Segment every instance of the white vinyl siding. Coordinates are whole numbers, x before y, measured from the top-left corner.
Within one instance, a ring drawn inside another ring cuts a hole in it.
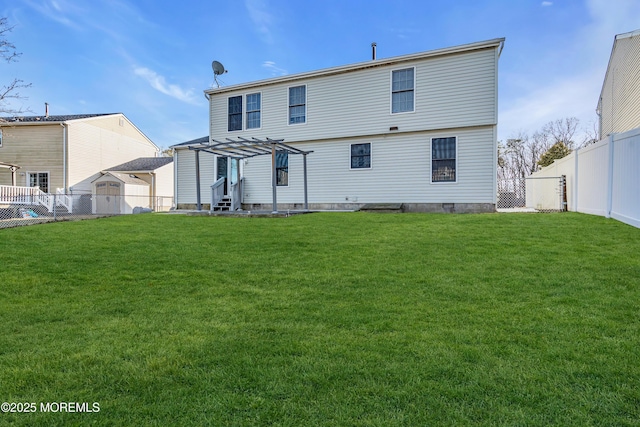
[[[214,139],[227,136],[227,97],[241,95],[259,89],[262,93],[261,130],[245,130],[241,136],[264,138],[266,129],[270,138],[284,138],[286,142],[305,141],[373,135],[388,134],[390,127],[398,127],[398,132],[408,132],[472,126],[495,125],[497,114],[497,49],[492,48],[413,61],[402,68],[415,67],[415,104],[417,108],[413,114],[390,114],[390,72],[399,66],[382,66],[336,75],[318,77],[306,80],[306,126],[289,126],[289,88],[292,82],[285,82],[225,93],[211,95],[211,135]]]
[[[197,194],[195,166],[195,151],[186,148],[176,149],[174,157],[176,172],[175,178],[177,190],[175,204],[195,204],[197,200]],[[201,203],[210,203],[211,199],[211,186],[215,181],[215,163],[217,156],[209,153],[205,153],[201,152],[199,156],[200,166],[200,177]]]
[[[612,133],[620,133],[640,127],[640,33],[633,36],[621,38],[616,40],[603,86],[601,103],[600,107],[601,113],[601,139]]]
[[[69,180],[68,185],[73,188],[74,193],[88,193],[92,191],[92,186],[91,182],[100,176],[99,172],[108,168],[142,157],[156,157],[157,147],[125,120],[125,128],[119,133],[118,117],[108,120],[115,122],[115,127],[110,129],[98,120],[77,121],[69,123],[68,130],[68,160]]]
[[[457,141],[457,182],[449,185],[431,185],[431,138],[451,137],[449,132],[434,132],[397,135],[392,138],[354,139],[350,141],[334,140],[295,144],[297,148],[315,151],[308,155],[308,193],[310,203],[495,203],[494,185],[495,177],[494,159],[495,135],[493,125],[456,131]],[[245,192],[244,203],[272,203],[271,182],[271,162],[270,155],[250,158],[244,170],[245,182]],[[301,155],[289,155],[289,187],[278,187],[277,203],[302,203],[304,197],[303,184],[303,160]],[[350,157],[345,155],[353,144],[370,142],[375,147],[376,159],[375,168],[360,170],[355,174],[350,167]],[[393,182],[393,191],[389,191],[389,184]]]

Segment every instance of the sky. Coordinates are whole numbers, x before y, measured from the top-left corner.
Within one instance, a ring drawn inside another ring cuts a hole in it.
[[[203,91],[215,85],[211,65],[213,59],[223,63],[228,72],[220,77],[223,86],[371,60],[371,43],[376,41],[378,58],[386,58],[503,37],[507,38],[499,63],[499,111],[498,140],[505,140],[523,132],[531,134],[550,121],[575,116],[583,128],[597,124],[596,107],[615,35],[640,29],[640,0],[225,0],[0,0],[0,14],[15,28],[5,36],[22,54],[18,62],[0,64],[0,86],[16,78],[33,85],[20,93],[29,99],[12,102],[10,108],[31,109],[30,115],[43,115],[46,101],[51,115],[122,112],[160,148],[208,135],[208,104]]]

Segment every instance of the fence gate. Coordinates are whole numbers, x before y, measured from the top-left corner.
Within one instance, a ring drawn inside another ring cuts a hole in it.
[[[536,212],[558,212],[567,210],[566,185],[566,176],[558,177],[536,177],[520,178],[505,180],[498,180],[497,209],[501,211],[509,210],[514,211],[518,210]]]

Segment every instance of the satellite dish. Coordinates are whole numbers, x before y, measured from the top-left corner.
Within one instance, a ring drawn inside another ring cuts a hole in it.
[[[222,63],[219,62],[214,60],[212,63],[212,67],[213,71],[216,76],[227,72],[224,67]]]
[[[216,84],[219,89],[220,86],[217,77],[222,74],[227,72],[224,67],[220,62],[214,60],[212,63],[212,67],[214,74],[214,79]]]

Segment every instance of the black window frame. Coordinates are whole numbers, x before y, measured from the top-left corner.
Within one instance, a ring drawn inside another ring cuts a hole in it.
[[[356,143],[350,144],[350,170],[371,169],[372,165],[372,145],[369,141],[368,143]],[[364,153],[360,153],[356,152],[354,155],[354,147],[363,147],[368,145],[368,151]]]
[[[445,137],[431,138],[431,183],[456,183],[458,179],[457,167],[458,153],[458,139],[455,135],[451,137]],[[453,147],[447,147],[442,144],[453,143]]]
[[[237,96],[229,97],[228,100],[228,132],[243,130],[243,98],[242,94]],[[237,101],[239,101],[239,105],[237,105]],[[235,106],[231,104],[235,102]]]
[[[289,176],[288,168],[289,164],[288,160],[289,158],[289,152],[281,150],[276,150],[276,186],[287,187],[289,184],[288,178]]]

